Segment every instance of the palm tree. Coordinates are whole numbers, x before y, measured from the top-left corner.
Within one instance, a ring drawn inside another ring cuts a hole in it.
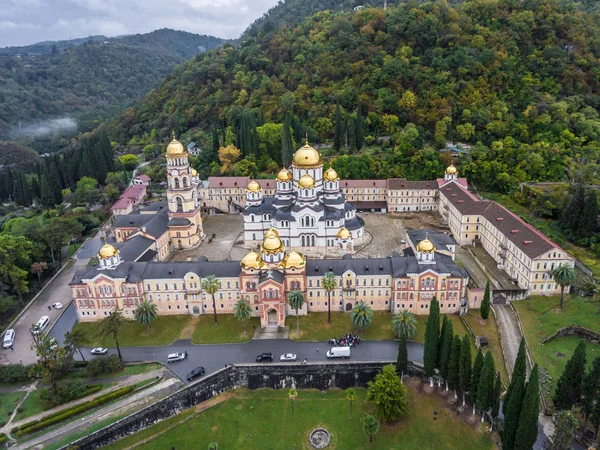
[[[125,325],[125,320],[119,310],[115,308],[116,309],[103,319],[100,321],[99,328],[99,337],[103,339],[112,337],[115,341],[119,359],[122,366],[122,357],[118,341],[118,334]]]
[[[251,310],[252,312],[251,306],[248,300],[242,298],[236,302],[234,309],[234,317],[238,320],[242,321],[244,326],[244,334],[246,334],[247,321],[251,316]]]
[[[288,295],[288,301],[291,307],[295,309],[296,313],[297,335],[300,331],[299,324],[299,317],[298,313],[299,309],[303,307],[304,301],[304,295],[302,291],[296,290],[292,290]]]
[[[352,404],[355,399],[356,396],[356,392],[354,388],[348,388],[346,391],[346,399],[349,400],[350,404],[350,418],[352,418]]]
[[[66,332],[64,342],[64,347],[72,354],[76,351],[78,351],[81,357],[84,364],[87,364],[81,349],[90,342],[85,332],[79,327],[74,327],[71,332]]]
[[[392,327],[395,335],[399,338],[404,338],[405,340],[409,340],[413,338],[416,334],[417,322],[416,318],[414,314],[405,309],[399,314],[393,316],[392,323]]]
[[[552,274],[556,283],[560,285],[561,289],[560,308],[563,309],[564,293],[565,287],[570,286],[574,283],[576,276],[575,269],[565,264],[561,264],[552,271]]]
[[[157,306],[153,303],[146,300],[141,302],[134,312],[134,317],[137,322],[147,327],[147,331],[149,331],[151,323],[157,318]]]
[[[220,286],[219,280],[213,275],[209,275],[203,280],[202,285],[202,289],[206,292],[211,295],[212,299],[215,325],[219,325],[218,324],[216,309],[215,293],[219,290]]]
[[[364,301],[360,301],[356,303],[356,304],[351,313],[351,320],[354,325],[361,331],[367,328],[372,323],[373,315],[372,309]]]
[[[322,287],[327,291],[328,297],[328,324],[332,323],[331,322],[331,293],[337,286],[337,280],[332,272],[326,272],[322,278]]]

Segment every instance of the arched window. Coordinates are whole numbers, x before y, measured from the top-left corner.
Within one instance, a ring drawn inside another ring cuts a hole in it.
[[[183,187],[187,187],[188,186],[187,181],[187,177],[184,177],[182,181],[183,181]]]
[[[313,247],[316,246],[316,240],[314,234],[312,237],[312,245]]]
[[[183,212],[183,199],[180,197],[176,197],[177,211],[178,212]]]
[[[175,188],[178,189],[179,189],[180,185],[178,177],[177,179],[176,177],[174,181],[175,183]]]

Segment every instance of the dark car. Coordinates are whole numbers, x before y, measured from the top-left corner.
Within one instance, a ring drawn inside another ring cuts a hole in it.
[[[205,374],[205,370],[204,367],[198,367],[194,369],[187,375],[187,380],[190,381],[194,380],[196,378]]]
[[[273,360],[273,354],[271,353],[262,353],[256,357],[256,362],[272,362]]]

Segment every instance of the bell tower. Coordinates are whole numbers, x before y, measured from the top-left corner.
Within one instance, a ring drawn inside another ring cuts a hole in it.
[[[198,179],[193,174],[188,161],[188,154],[184,147],[175,137],[173,132],[172,139],[166,150],[167,168],[167,195],[169,220],[168,225],[172,246],[176,248],[190,248],[199,244],[204,237],[201,214],[198,197]]]

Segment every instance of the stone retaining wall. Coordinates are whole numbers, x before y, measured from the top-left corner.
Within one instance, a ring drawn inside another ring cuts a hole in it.
[[[575,325],[571,325],[560,329],[550,336],[544,339],[541,343],[542,345],[558,337],[567,336],[574,336],[589,340],[591,342],[596,344],[600,344],[600,334],[586,328],[579,326]]]
[[[205,401],[225,391],[238,388],[258,389],[262,388],[285,389],[293,386],[298,389],[306,389],[310,388],[322,390],[333,388],[363,387],[381,371],[382,367],[396,361],[377,361],[375,362],[355,362],[312,364],[305,365],[301,364],[251,364],[230,366],[208,376],[141,410],[71,444],[62,449],[92,450],[107,445],[181,412],[186,409]],[[408,375],[422,376],[423,372],[422,366],[409,362]]]

